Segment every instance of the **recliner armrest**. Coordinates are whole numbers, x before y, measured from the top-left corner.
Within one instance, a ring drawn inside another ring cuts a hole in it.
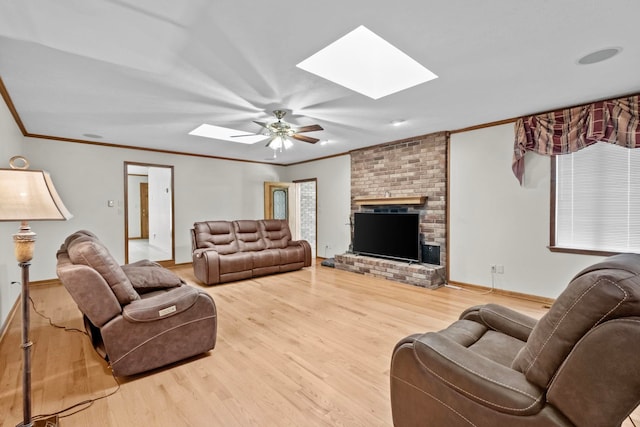
[[[199,293],[197,289],[184,285],[153,296],[148,298],[134,301],[123,308],[123,315],[126,320],[133,322],[150,322],[176,315],[185,311],[191,307],[197,300]]]
[[[544,402],[544,390],[526,380],[524,374],[486,358],[447,338],[438,333],[429,332],[419,337],[414,341],[414,355],[423,368],[439,379],[449,387],[478,403],[500,412],[523,416],[537,413],[542,409]]]
[[[472,307],[466,310],[460,315],[460,319],[472,320],[482,324],[493,330],[504,333],[510,336],[526,342],[531,332],[539,320],[504,306],[493,304],[486,304]]]

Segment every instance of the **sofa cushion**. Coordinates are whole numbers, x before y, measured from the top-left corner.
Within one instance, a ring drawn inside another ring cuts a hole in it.
[[[120,304],[124,305],[140,298],[131,283],[129,279],[120,266],[112,256],[104,245],[94,237],[87,235],[79,235],[70,240],[67,250],[71,263],[87,265],[97,271],[107,282],[116,296]]]
[[[262,238],[262,234],[259,229],[258,222],[254,220],[240,220],[238,221],[234,221],[234,229],[236,237],[237,238],[240,251],[247,252],[260,251],[266,249],[266,244]]]
[[[264,240],[267,248],[286,248],[291,240],[291,235],[287,220],[281,220],[267,219],[265,220],[260,220],[259,223]]]
[[[220,275],[224,274],[247,271],[251,271],[253,267],[253,260],[252,253],[242,253],[238,253],[220,256],[219,259],[219,269]]]
[[[265,249],[265,250],[253,252],[252,254],[253,258],[253,267],[254,269],[266,267],[270,267],[277,266],[281,264],[280,250],[276,249]]]
[[[279,250],[280,252],[281,264],[289,264],[293,263],[304,262],[305,257],[304,250],[301,246],[290,246]]]
[[[198,249],[206,248],[210,248],[214,249],[221,255],[231,254],[239,251],[238,243],[234,231],[232,222],[226,221],[208,221],[204,222],[198,222],[194,223],[195,237]]]

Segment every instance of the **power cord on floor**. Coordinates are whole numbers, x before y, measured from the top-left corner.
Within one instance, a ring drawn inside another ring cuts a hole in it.
[[[58,416],[60,418],[68,417],[87,409],[92,406],[94,402],[104,399],[113,395],[120,390],[121,385],[116,376],[111,372],[117,386],[116,389],[103,396],[78,402],[61,410],[48,414],[39,414],[32,417],[33,421],[44,419],[54,416]],[[49,325],[55,328],[61,329],[67,332],[73,332],[83,334],[90,338],[89,334],[86,330],[82,330],[77,328],[62,326],[54,323],[51,318],[37,310],[34,300],[29,295],[29,299],[34,312],[41,317],[48,321]],[[82,407],[70,413],[68,412],[79,407]],[[20,282],[10,282],[13,284],[20,284]],[[102,358],[99,354],[94,347],[94,351]]]

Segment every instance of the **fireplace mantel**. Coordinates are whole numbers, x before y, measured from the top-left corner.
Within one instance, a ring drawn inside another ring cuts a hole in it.
[[[358,205],[364,206],[395,205],[424,205],[427,199],[427,196],[409,196],[405,197],[358,197],[354,198],[354,202]]]

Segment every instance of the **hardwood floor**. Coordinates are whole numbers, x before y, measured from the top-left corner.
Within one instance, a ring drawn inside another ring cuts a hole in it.
[[[33,365],[32,370],[33,414],[51,413],[84,400],[115,394],[95,402],[87,409],[60,420],[63,427],[96,425],[105,426],[151,425],[160,426],[392,426],[389,393],[389,368],[391,352],[396,342],[408,334],[441,329],[452,322],[466,307],[487,302],[504,304],[538,318],[546,311],[541,304],[493,294],[486,295],[444,288],[433,291],[319,266],[299,271],[210,287],[198,286],[189,266],[176,267],[175,271],[188,282],[200,287],[213,296],[218,310],[218,337],[216,349],[203,356],[146,374],[120,380],[119,390],[106,364],[93,350],[86,336],[53,328],[40,316],[32,314]],[[12,319],[0,347],[0,426],[15,426],[22,419],[20,319]],[[35,286],[31,294],[37,308],[60,325],[82,328],[80,313],[63,286]]]

